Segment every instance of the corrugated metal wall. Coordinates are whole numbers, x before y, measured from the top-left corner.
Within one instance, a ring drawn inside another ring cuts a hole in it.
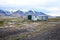
[[[35,21],[40,20],[48,20],[48,16],[38,16],[32,15],[31,14],[32,18],[31,20]]]
[[[48,16],[43,16],[43,20],[48,20]]]

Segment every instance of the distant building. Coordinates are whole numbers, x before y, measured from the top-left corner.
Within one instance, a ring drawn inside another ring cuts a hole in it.
[[[48,16],[45,14],[41,12],[37,12],[29,11],[27,12],[26,13],[26,18],[29,20],[37,21],[38,20],[48,20]]]

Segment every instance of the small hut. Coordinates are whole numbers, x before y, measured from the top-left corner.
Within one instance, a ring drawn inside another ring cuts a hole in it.
[[[26,18],[29,20],[37,21],[38,20],[48,20],[48,16],[45,14],[41,12],[37,12],[29,11],[27,12],[26,13]]]

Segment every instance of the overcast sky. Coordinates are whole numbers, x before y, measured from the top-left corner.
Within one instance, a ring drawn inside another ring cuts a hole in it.
[[[0,9],[13,10],[18,10],[16,9],[23,10],[32,10],[41,11],[49,15],[56,16],[60,16],[60,0],[0,0]]]

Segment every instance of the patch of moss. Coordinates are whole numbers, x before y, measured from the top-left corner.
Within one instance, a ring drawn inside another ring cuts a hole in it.
[[[1,27],[4,23],[4,21],[0,21],[0,25]]]
[[[20,38],[15,39],[18,40],[20,40]]]

